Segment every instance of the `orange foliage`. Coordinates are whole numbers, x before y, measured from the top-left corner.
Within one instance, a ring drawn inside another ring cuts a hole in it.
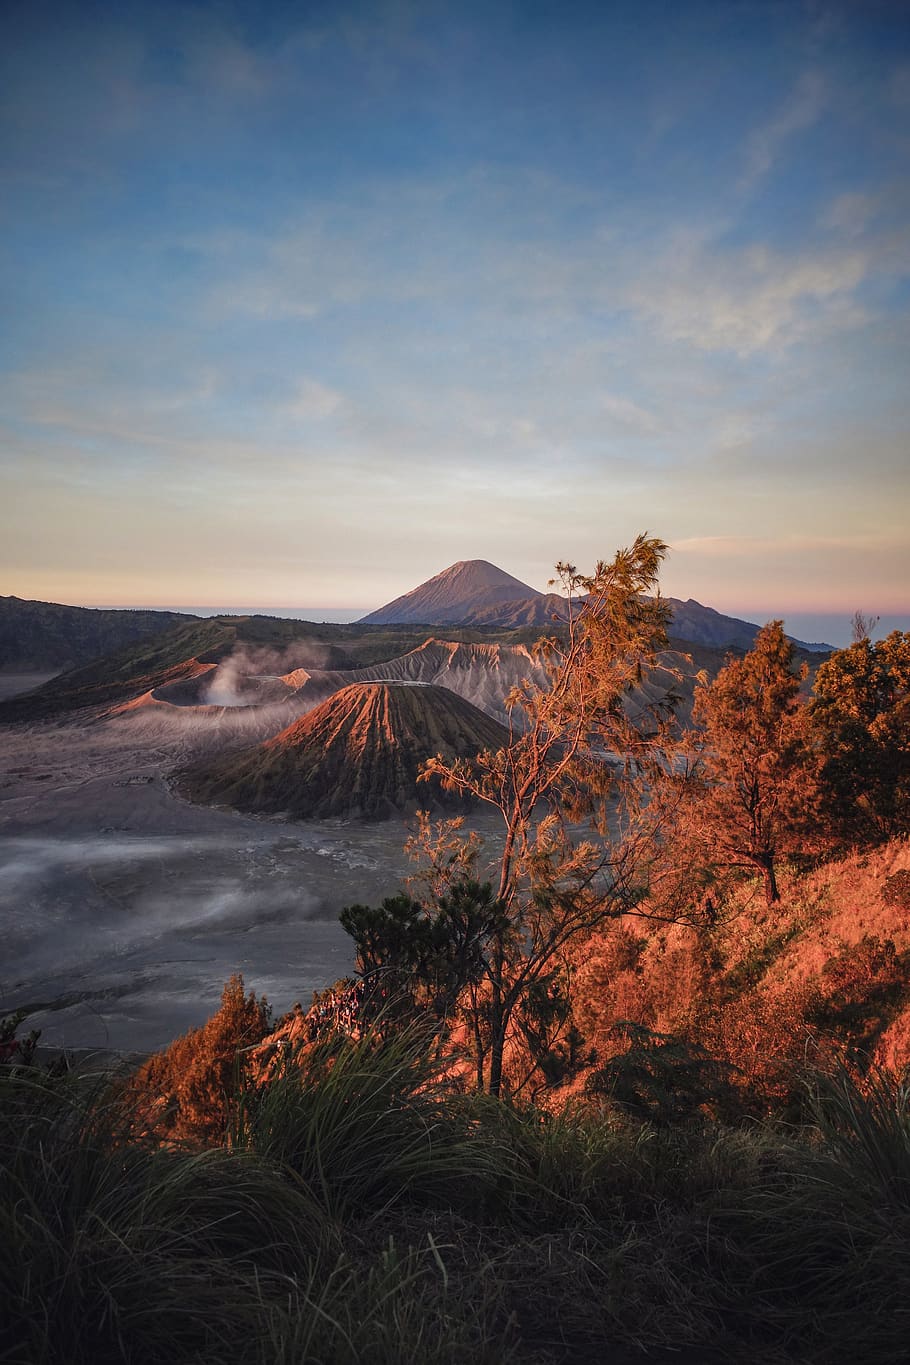
[[[874,1063],[898,1070],[910,1065],[910,907],[900,892],[910,879],[910,843],[896,840],[880,849],[847,857],[806,874],[783,870],[780,901],[771,908],[747,886],[740,888],[723,920],[711,928],[657,925],[629,917],[609,925],[577,950],[572,1008],[575,1023],[602,1063],[623,1046],[616,1022],[627,1020],[706,1048],[716,1059],[732,1066],[750,1105],[774,1109],[787,1101],[806,1062],[819,1063],[847,1049],[861,1070]]]
[[[144,1063],[126,1084],[125,1098],[132,1111],[133,1131],[163,1141],[208,1145],[222,1140],[229,1120],[231,1100],[237,1089],[239,1055],[262,1040],[267,1030],[270,1011],[265,998],[257,1000],[253,992],[245,995],[242,975],[234,975],[223,989],[221,1007],[202,1028],[193,1029]]]

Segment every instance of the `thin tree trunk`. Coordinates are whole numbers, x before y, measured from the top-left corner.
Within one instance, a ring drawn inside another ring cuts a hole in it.
[[[476,1073],[476,1089],[479,1094],[484,1092],[484,1069],[485,1051],[480,1022],[480,1007],[477,1000],[476,991],[472,989],[471,993],[472,1009],[472,1023],[474,1038]]]
[[[766,854],[758,861],[763,877],[766,902],[769,906],[779,902],[780,896],[772,854]]]
[[[505,1023],[503,1016],[501,982],[494,981],[491,1000],[491,1023],[490,1064],[488,1094],[498,1099],[501,1089],[505,1032]]]

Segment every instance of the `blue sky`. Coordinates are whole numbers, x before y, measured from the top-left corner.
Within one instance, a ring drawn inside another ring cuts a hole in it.
[[[664,589],[750,618],[910,614],[908,309],[910,266],[910,24],[901,4],[474,4],[11,4],[0,22],[0,286],[0,456],[7,493],[0,510],[0,592],[77,603],[377,606],[460,558],[483,557],[542,588],[557,558],[588,566],[647,528],[672,545]]]

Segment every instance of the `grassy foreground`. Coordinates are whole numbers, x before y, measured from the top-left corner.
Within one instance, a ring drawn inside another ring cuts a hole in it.
[[[798,1130],[700,1125],[658,1129],[633,1123],[590,1103],[555,1116],[451,1092],[435,1079],[432,1049],[417,1031],[393,1039],[330,1040],[279,1066],[269,1085],[239,1094],[222,1139],[199,1151],[156,1146],[131,1136],[131,1118],[107,1077],[55,1077],[29,1067],[0,1066],[0,1361],[20,1363],[192,1362],[196,1365],[381,1365],[394,1362],[667,1362],[758,1361],[779,1365],[848,1361],[892,1365],[907,1359],[910,1318],[910,1091],[880,1075],[858,1090],[845,1073],[814,1079],[810,1123]]]

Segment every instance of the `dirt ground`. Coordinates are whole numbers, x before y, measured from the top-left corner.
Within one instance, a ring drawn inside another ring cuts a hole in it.
[[[409,828],[404,818],[375,825],[343,820],[293,823],[189,805],[172,794],[166,776],[202,750],[239,741],[211,720],[177,724],[138,715],[88,723],[85,717],[0,729],[0,1016],[20,1006],[33,1011],[26,1027],[38,1027],[47,1046],[135,1052],[157,1049],[217,1009],[223,983],[237,971],[281,1013],[351,969],[351,944],[336,920],[340,908],[354,902],[374,903],[395,891],[412,868],[401,849]],[[495,827],[487,816],[471,821],[495,843]],[[243,741],[249,743],[248,713]]]

